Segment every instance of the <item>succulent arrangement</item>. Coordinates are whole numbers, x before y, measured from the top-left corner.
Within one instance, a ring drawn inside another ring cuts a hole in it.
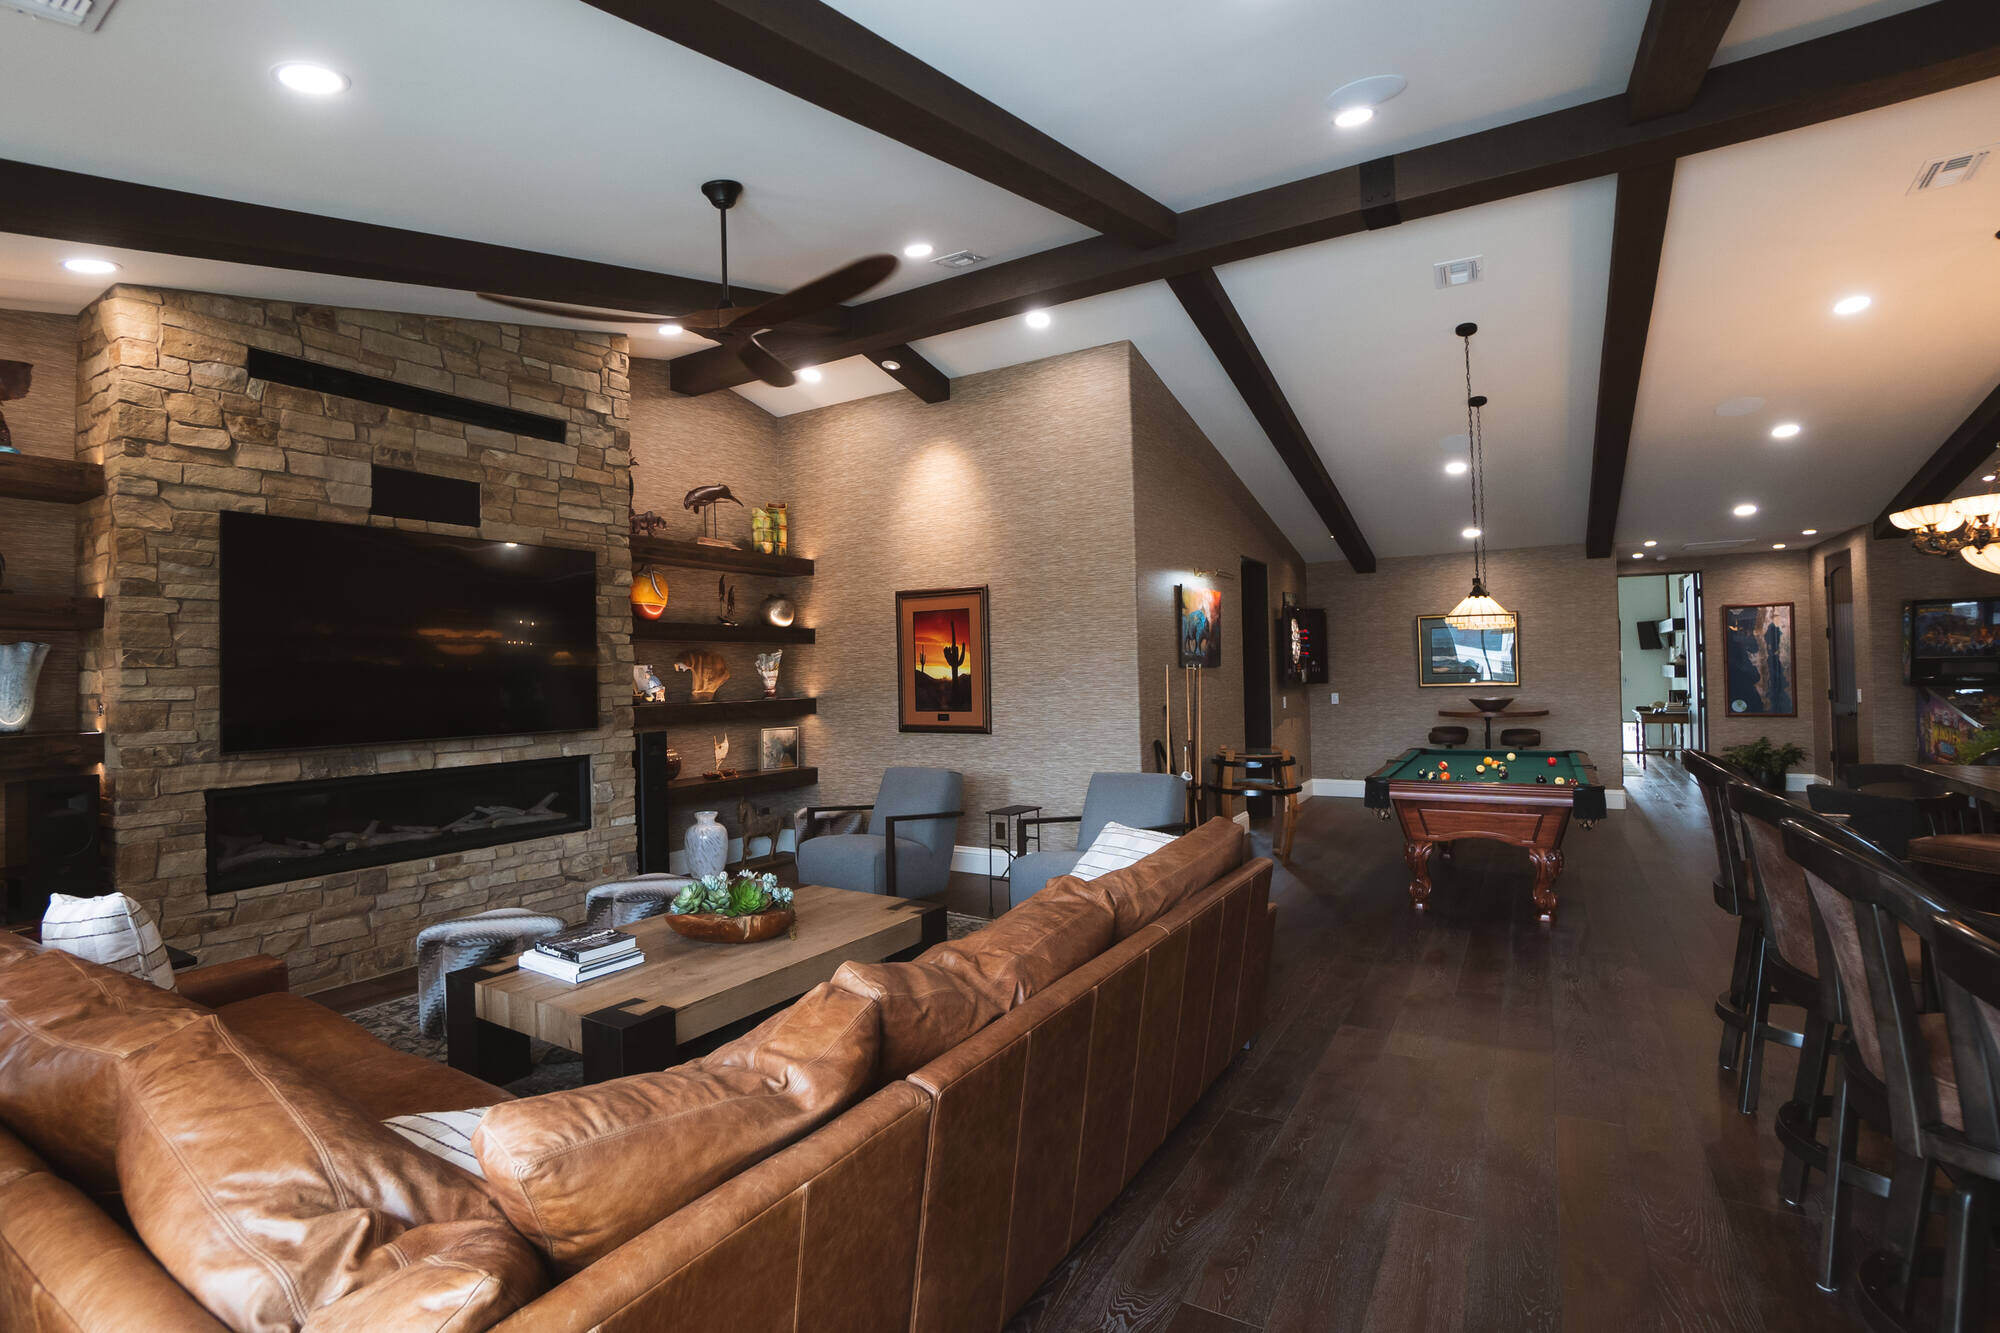
[[[775,875],[742,872],[733,880],[725,874],[712,874],[693,881],[680,891],[669,906],[669,913],[675,915],[710,914],[732,917],[744,916],[790,907],[794,898],[791,889],[780,884]]]

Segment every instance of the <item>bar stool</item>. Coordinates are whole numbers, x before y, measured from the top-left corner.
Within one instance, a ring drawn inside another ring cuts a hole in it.
[[[1542,741],[1540,730],[1532,728],[1504,728],[1500,734],[1500,743],[1502,747],[1521,749],[1540,748]]]
[[[1728,989],[1715,1000],[1715,1011],[1724,1028],[1717,1058],[1719,1069],[1736,1071],[1741,1054],[1743,1035],[1748,1029],[1747,982],[1763,924],[1745,863],[1740,826],[1725,797],[1725,789],[1738,779],[1714,758],[1701,751],[1686,751],[1685,765],[1697,783],[1706,808],[1717,855],[1718,870],[1711,883],[1715,905],[1739,920],[1738,937]]]
[[[1430,729],[1427,742],[1432,746],[1454,748],[1466,744],[1469,739],[1469,729],[1462,726],[1438,726]]]

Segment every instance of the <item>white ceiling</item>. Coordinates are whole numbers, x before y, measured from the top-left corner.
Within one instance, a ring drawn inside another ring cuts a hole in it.
[[[1913,196],[1906,192],[1925,159],[2000,141],[2000,82],[1990,82],[1685,160],[1678,169],[1640,395],[1619,531],[1627,559],[1645,537],[1672,544],[1749,537],[1761,545],[1796,541],[1805,526],[1829,535],[1870,519],[2000,379],[2000,161],[1992,160],[1967,184]],[[1715,406],[1734,397],[1762,397],[1766,405],[1746,416],[1718,417]],[[1854,292],[1874,297],[1868,311],[1845,318],[1830,313],[1833,302]],[[1768,430],[1783,420],[1805,427],[1793,440],[1773,441]],[[1753,518],[1735,519],[1729,509],[1740,500],[1761,506]]]
[[[715,277],[715,216],[695,185],[726,173],[749,187],[731,222],[737,279],[773,289],[915,238],[1006,259],[1086,235],[1080,226],[572,0],[123,0],[94,37],[0,13],[0,157],[638,267]],[[1746,534],[1726,510],[1742,489],[1766,505],[1755,536],[1862,522],[1991,386],[2000,354],[1999,162],[1960,190],[1912,201],[1901,194],[1924,155],[2000,140],[2000,87],[1974,88],[1694,159],[1681,165],[1620,528],[1677,545]],[[1625,82],[1648,0],[1014,0],[833,0],[837,7],[1177,209],[1619,91]],[[1461,551],[1466,485],[1443,475],[1444,438],[1463,432],[1454,322],[1477,319],[1476,387],[1490,395],[1491,542],[1505,547],[1581,540],[1613,196],[1604,180],[1227,266],[1220,275],[1379,555]],[[1169,291],[1159,284],[1057,308],[1047,331],[1007,320],[918,344],[948,374],[963,374],[1120,339],[1134,342],[1308,560],[1335,555],[1316,517]],[[134,253],[114,254],[129,281],[488,319],[512,317],[468,294]],[[1722,48],[1725,62],[1915,6],[1921,0],[1744,0]],[[0,234],[0,305],[71,312],[102,287],[56,267],[73,246]],[[889,377],[860,358],[825,367],[819,385],[738,391],[778,415],[893,390]],[[1322,99],[1349,79],[1389,71],[1411,87],[1358,132],[1331,130]],[[304,101],[276,88],[269,67],[291,57],[332,63],[355,80],[342,98]],[[1434,291],[1433,260],[1483,254],[1489,275],[1474,288]],[[1824,314],[1830,292],[1857,284],[1877,306],[1850,324]],[[667,358],[707,344],[635,326],[635,353]],[[1753,432],[1781,407],[1807,422],[1807,433],[1783,448]],[[1717,419],[1714,402],[1743,393],[1769,399],[1764,415]],[[929,263],[907,263],[881,292],[946,276]]]

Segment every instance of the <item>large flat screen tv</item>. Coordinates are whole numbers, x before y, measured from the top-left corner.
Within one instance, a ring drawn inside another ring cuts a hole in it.
[[[230,512],[221,514],[221,743],[225,753],[588,729],[597,724],[596,574],[591,552]]]
[[[1914,600],[1905,604],[1903,634],[1904,683],[1953,687],[2000,687],[2000,598]]]

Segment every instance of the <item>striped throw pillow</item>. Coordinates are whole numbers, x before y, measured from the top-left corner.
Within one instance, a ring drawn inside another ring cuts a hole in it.
[[[41,924],[41,942],[82,959],[146,980],[163,989],[174,990],[173,971],[156,924],[146,910],[125,894],[110,894],[93,897],[74,897],[60,893],[52,895]]]
[[[1132,864],[1173,841],[1177,835],[1161,832],[1136,829],[1114,822],[1108,822],[1069,873],[1080,880],[1090,880]]]
[[[417,1113],[388,1119],[383,1124],[417,1147],[433,1154],[483,1180],[485,1176],[481,1163],[471,1144],[472,1135],[490,1108],[483,1108],[429,1113]]]

